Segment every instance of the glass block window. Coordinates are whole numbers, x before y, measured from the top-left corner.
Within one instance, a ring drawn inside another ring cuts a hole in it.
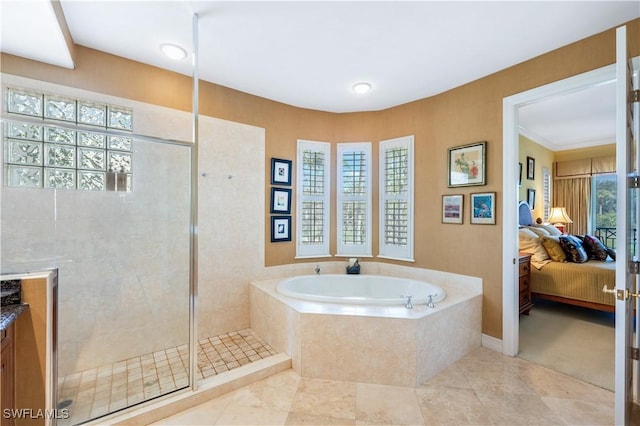
[[[413,219],[414,215],[413,208],[414,176],[413,135],[380,142],[380,205],[383,210],[380,214],[380,220],[379,257],[413,261],[413,232],[414,226]]]
[[[5,185],[17,187],[73,189],[98,191],[109,190],[131,191],[132,169],[132,137],[106,134],[108,129],[132,132],[133,113],[130,109],[50,94],[37,93],[20,89],[8,88],[5,94],[5,101],[12,120],[5,123],[3,140],[5,156]],[[41,124],[20,121],[20,116],[43,119]]]
[[[371,189],[371,143],[342,143],[337,146],[338,153],[337,158],[337,255],[371,255],[371,232],[372,227],[371,220],[372,216]]]
[[[297,220],[296,257],[313,257],[329,255],[329,233],[330,175],[330,143],[298,140],[297,153]]]

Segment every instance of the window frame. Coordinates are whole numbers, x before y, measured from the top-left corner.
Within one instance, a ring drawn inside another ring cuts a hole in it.
[[[377,257],[388,259],[414,262],[414,178],[415,172],[414,139],[413,135],[380,141],[379,146],[379,252]],[[393,195],[386,192],[386,151],[394,148],[406,148],[408,157],[407,190],[404,194],[399,195],[397,194]],[[407,202],[407,241],[406,245],[394,245],[386,244],[385,240],[386,226],[386,218],[385,205],[387,200],[401,200]]]
[[[371,142],[349,142],[349,143],[337,143],[336,204],[336,219],[337,223],[336,230],[337,251],[336,256],[359,256],[372,257],[372,165],[372,146]],[[353,152],[360,152],[364,153],[366,168],[365,184],[366,192],[364,195],[345,195],[343,190],[344,186],[343,162],[343,154]],[[366,203],[365,236],[365,242],[361,244],[346,243],[343,239],[344,224],[343,215],[345,203],[349,201],[358,201]]]
[[[331,143],[325,142],[297,139],[296,196],[296,252],[295,259],[305,258],[330,257],[330,212],[331,188],[330,184],[331,180]],[[306,150],[323,153],[324,157],[324,169],[323,192],[322,196],[312,196],[304,194],[304,166],[303,155]],[[309,201],[322,201],[323,205],[322,210],[323,220],[322,227],[322,242],[318,244],[302,244],[303,230],[303,203]]]

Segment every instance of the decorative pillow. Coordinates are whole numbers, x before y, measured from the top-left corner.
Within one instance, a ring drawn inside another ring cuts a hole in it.
[[[567,255],[567,259],[569,262],[582,263],[586,262],[588,260],[588,256],[579,238],[573,235],[564,235],[558,237],[561,246]]]
[[[608,256],[607,247],[596,237],[589,235],[585,235],[583,239],[583,245],[588,255],[589,259],[597,260],[602,261],[606,260]]]
[[[539,269],[551,260],[550,259],[542,244],[539,236],[527,229],[523,228],[519,232],[519,250],[523,252],[529,253],[532,255],[530,263]]]
[[[562,232],[556,227],[553,225],[549,224],[547,225],[541,225],[540,227],[546,230],[550,235],[554,236],[558,236],[562,235]]]
[[[607,253],[615,262],[616,258],[616,251],[615,249],[607,248]]]
[[[553,261],[562,262],[568,261],[566,255],[559,242],[559,236],[548,236],[541,238],[543,247],[547,252],[549,256]]]
[[[541,237],[543,236],[547,236],[551,235],[548,231],[541,227],[533,226],[527,227],[527,229],[528,229],[537,235]]]
[[[520,240],[525,239],[537,239],[539,236],[530,229],[528,227],[524,227],[519,229],[519,238]]]

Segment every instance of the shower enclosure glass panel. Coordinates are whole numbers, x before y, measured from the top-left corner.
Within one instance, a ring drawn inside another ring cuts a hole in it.
[[[58,359],[57,408],[67,408],[71,418],[58,420],[58,425],[78,424],[189,386],[189,323],[191,146],[184,144],[173,144],[133,137],[131,161],[136,171],[130,176],[129,191],[6,187],[7,169],[3,174],[5,181],[1,189],[1,266],[3,274],[58,268]]]

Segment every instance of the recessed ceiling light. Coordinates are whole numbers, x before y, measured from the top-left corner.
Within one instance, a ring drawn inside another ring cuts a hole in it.
[[[359,82],[361,83],[356,83],[352,88],[353,91],[358,94],[363,94],[369,92],[371,89],[371,84],[364,82]]]
[[[187,55],[186,51],[182,48],[176,45],[172,44],[165,43],[160,46],[160,48],[165,55],[171,59],[175,60],[179,60],[184,59]]]

